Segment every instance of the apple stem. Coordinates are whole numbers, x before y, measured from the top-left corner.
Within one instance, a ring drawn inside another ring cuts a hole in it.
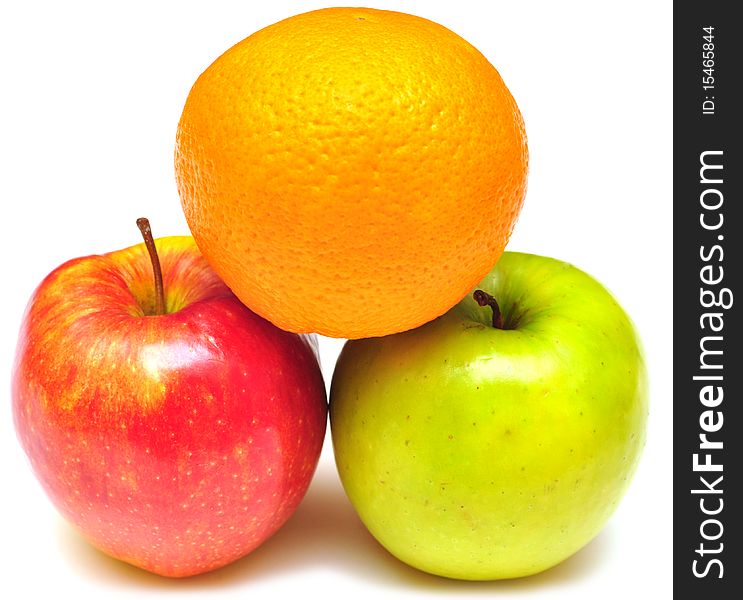
[[[504,329],[504,320],[499,306],[496,300],[493,296],[479,289],[473,293],[473,297],[480,307],[490,306],[493,312],[492,323],[493,328]]]
[[[136,223],[142,234],[147,250],[149,254],[154,274],[156,302],[155,315],[161,315],[165,314],[165,301],[163,279],[161,267],[154,239],[152,233],[150,224],[147,218],[142,217],[137,219]]]

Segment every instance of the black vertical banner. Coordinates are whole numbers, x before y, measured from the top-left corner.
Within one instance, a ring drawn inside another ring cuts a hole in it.
[[[741,420],[743,365],[741,318],[743,287],[741,283],[743,222],[738,208],[743,200],[741,182],[743,178],[741,114],[743,110],[743,27],[733,12],[734,2],[701,1],[677,3],[674,8],[674,491],[674,589],[677,596],[720,599],[743,598],[743,538],[740,531],[741,493],[743,486],[743,424]]]

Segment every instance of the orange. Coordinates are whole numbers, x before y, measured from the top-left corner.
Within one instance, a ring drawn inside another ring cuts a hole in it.
[[[200,250],[223,280],[247,306],[285,330],[349,338],[379,336],[414,328],[446,312],[490,271],[503,251],[521,207],[526,188],[527,150],[523,121],[516,104],[495,68],[472,45],[441,25],[409,14],[361,8],[330,8],[297,15],[260,30],[225,52],[198,78],[187,99],[178,128],[176,150],[177,183],[186,218]]]

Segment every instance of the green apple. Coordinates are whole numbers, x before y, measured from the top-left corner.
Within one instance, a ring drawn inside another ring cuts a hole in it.
[[[637,333],[631,321],[612,295],[592,277],[567,263],[545,257],[508,252],[481,283],[475,299],[469,296],[441,317],[417,329],[385,337],[348,341],[341,354],[332,381],[330,410],[335,459],[344,488],[365,525],[383,546],[405,563],[427,572],[453,578],[483,580],[519,577],[540,572],[569,557],[596,536],[618,504],[636,468],[644,444],[648,401],[646,371]]]

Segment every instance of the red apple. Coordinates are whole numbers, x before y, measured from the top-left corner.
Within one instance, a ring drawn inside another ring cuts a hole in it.
[[[44,280],[32,296],[21,327],[12,379],[13,408],[16,430],[36,474],[57,508],[94,546],[116,558],[166,576],[188,576],[221,567],[247,554],[269,537],[287,520],[303,497],[317,464],[325,432],[327,407],[324,383],[310,340],[280,330],[242,305],[206,263],[189,236],[159,239],[152,264],[144,244],[108,254],[78,258],[61,265]],[[152,273],[158,253],[162,264],[164,311],[159,310]]]

